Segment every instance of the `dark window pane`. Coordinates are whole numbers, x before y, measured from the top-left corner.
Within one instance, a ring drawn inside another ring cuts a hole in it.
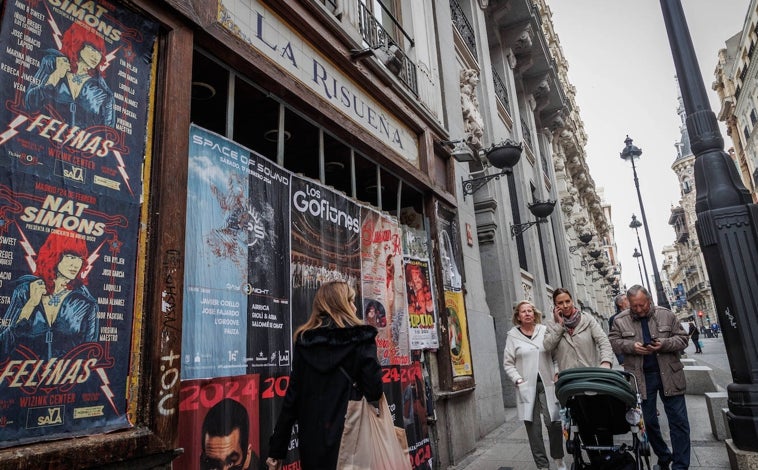
[[[280,105],[277,101],[268,97],[258,89],[247,82],[237,77],[235,82],[234,113],[234,133],[233,140],[259,153],[272,161],[276,161],[277,153],[277,141],[278,117]]]
[[[381,209],[392,214],[397,214],[397,194],[400,183],[399,178],[383,169],[381,171]]]
[[[228,91],[228,71],[201,53],[194,51],[193,58],[192,93],[191,106],[191,121],[202,127],[222,135],[226,133],[226,111]]]
[[[285,113],[284,134],[284,167],[295,173],[300,173],[314,179],[319,179],[319,130],[317,127],[289,109],[286,109]]]
[[[355,157],[356,195],[357,199],[378,207],[377,188],[377,165],[356,152]]]
[[[325,184],[345,193],[352,197],[351,184],[350,148],[333,137],[325,133],[324,136],[324,150]]]

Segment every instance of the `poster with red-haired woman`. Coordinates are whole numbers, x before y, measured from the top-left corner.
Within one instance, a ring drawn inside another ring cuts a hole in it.
[[[68,183],[117,198],[138,199],[142,192],[142,177],[152,74],[152,63],[157,34],[157,23],[130,10],[106,1],[73,2],[54,0],[27,2],[6,2],[0,30],[0,136],[0,158],[5,158],[4,164],[20,171],[47,177],[63,177]]]
[[[130,371],[139,206],[75,191],[40,180],[29,174],[0,172],[0,448],[43,440],[98,433],[128,427],[126,385]]]

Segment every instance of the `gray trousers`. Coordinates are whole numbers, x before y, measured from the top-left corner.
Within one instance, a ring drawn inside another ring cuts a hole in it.
[[[539,419],[541,414],[548,431],[548,435],[550,447],[550,454],[553,459],[558,459],[563,458],[564,452],[562,426],[561,421],[551,421],[547,404],[543,383],[539,380],[536,385],[537,390],[535,402],[531,421],[524,421],[531,450],[535,464],[539,468],[549,468],[549,462],[547,457],[543,439],[542,428],[542,424]]]

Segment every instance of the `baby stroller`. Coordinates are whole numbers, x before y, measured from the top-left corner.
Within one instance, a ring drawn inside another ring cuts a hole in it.
[[[649,445],[645,436],[641,408],[641,400],[633,374],[602,368],[575,368],[562,371],[556,384],[556,395],[562,407],[564,433],[567,453],[572,455],[574,460],[570,470],[635,470],[650,469],[649,456]],[[614,444],[613,435],[632,433],[631,443]]]

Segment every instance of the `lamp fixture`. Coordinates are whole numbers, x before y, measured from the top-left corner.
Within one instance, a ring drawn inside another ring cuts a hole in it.
[[[482,151],[488,164],[503,171],[498,173],[471,178],[467,180],[462,179],[462,184],[464,199],[466,195],[472,195],[492,179],[499,179],[501,176],[512,173],[512,168],[519,162],[523,148],[523,143],[517,144],[509,139],[507,139]],[[478,172],[473,173],[469,175],[480,174],[486,171],[486,168]]]
[[[591,232],[586,232],[579,235],[578,238],[581,244],[574,246],[569,246],[569,252],[572,253],[576,252],[579,248],[583,248],[587,246],[594,236]]]
[[[465,139],[459,139],[461,140],[445,141],[439,142],[444,145],[449,145],[453,147],[450,154],[457,161],[463,163],[468,163],[478,161],[478,156],[474,152]]]
[[[547,217],[553,212],[556,201],[547,200],[542,202],[538,200],[528,205],[529,210],[536,218],[536,220],[523,223],[511,224],[510,228],[511,230],[511,237],[514,238],[523,234],[530,227],[538,223],[547,223]]]

